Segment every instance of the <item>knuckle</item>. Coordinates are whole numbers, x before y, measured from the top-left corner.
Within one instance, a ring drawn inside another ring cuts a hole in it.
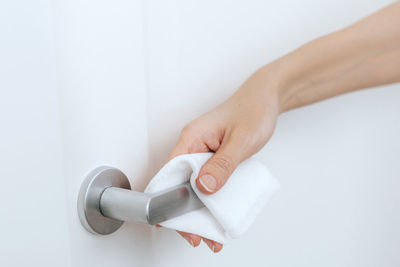
[[[219,156],[214,156],[213,160],[211,161],[211,165],[216,168],[220,170],[224,175],[230,175],[232,171],[233,167],[233,161],[232,157],[224,155],[217,155]]]
[[[193,131],[193,126],[192,124],[188,124],[182,128],[181,132],[181,136],[186,136],[190,135]]]

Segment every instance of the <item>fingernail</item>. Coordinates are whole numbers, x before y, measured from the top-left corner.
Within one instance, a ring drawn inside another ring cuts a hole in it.
[[[185,237],[185,239],[193,248],[194,246],[194,244],[192,239],[188,237]]]
[[[215,246],[214,242],[207,240],[205,240],[206,243],[209,248],[214,252],[215,252]]]
[[[209,192],[211,193],[215,191],[217,186],[217,182],[215,178],[212,176],[208,174],[201,176],[199,179],[200,184]]]

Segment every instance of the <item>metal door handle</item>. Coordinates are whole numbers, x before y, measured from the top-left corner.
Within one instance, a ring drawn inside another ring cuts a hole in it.
[[[91,171],[82,184],[80,190],[78,198],[78,212],[81,223],[89,232],[104,235],[113,233],[122,225],[124,221],[153,225],[203,207],[204,205],[193,191],[189,182],[168,189],[163,191],[151,194],[132,191],[128,179],[123,172],[113,167],[101,166]]]

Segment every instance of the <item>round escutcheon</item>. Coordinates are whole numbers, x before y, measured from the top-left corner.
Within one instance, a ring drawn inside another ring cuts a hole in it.
[[[101,196],[104,190],[109,187],[117,187],[127,189],[131,189],[129,181],[125,174],[116,168],[106,166],[102,166],[95,169],[89,173],[83,182],[80,189],[78,199],[78,212],[81,223],[91,233],[104,235],[111,234],[121,227],[124,222],[103,216],[100,210],[100,202]]]

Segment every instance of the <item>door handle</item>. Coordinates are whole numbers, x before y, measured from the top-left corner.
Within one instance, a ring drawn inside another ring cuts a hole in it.
[[[183,214],[203,207],[204,205],[193,191],[189,182],[155,193],[144,193],[131,190],[129,181],[125,174],[116,168],[105,166],[101,166],[89,173],[83,182],[80,189],[78,199],[78,212],[80,220],[85,229],[92,233],[104,235],[111,234],[121,227],[124,221],[137,223],[154,225]]]

